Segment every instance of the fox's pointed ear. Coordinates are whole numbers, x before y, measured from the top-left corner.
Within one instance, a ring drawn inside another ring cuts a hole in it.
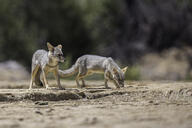
[[[123,73],[124,74],[125,74],[128,68],[128,66],[124,67],[126,68],[121,69]]]
[[[54,50],[54,46],[53,46],[48,42],[47,41],[47,46],[49,51],[53,52]]]
[[[57,47],[60,49],[62,49],[62,45],[60,43]]]

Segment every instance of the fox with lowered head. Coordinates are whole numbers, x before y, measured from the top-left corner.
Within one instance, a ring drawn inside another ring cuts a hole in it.
[[[67,77],[77,73],[76,80],[77,86],[79,87],[83,87],[85,86],[85,82],[83,78],[94,73],[104,73],[105,85],[106,88],[109,88],[107,83],[109,80],[113,82],[115,84],[116,88],[124,87],[124,82],[125,72],[126,72],[128,67],[121,69],[120,68],[111,57],[105,57],[94,55],[84,55],[80,57],[79,57],[76,62],[70,69],[64,70],[59,70],[59,75],[62,77]],[[80,86],[79,81],[80,79],[82,82],[82,86]]]

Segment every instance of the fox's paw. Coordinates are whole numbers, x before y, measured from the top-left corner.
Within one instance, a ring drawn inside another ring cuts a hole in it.
[[[47,91],[48,90],[53,89],[48,86],[46,86]]]

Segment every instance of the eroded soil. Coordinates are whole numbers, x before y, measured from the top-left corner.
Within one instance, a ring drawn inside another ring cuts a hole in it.
[[[67,90],[58,90],[55,86],[52,90],[47,90],[43,88],[36,88],[30,91],[28,89],[28,82],[22,81],[12,83],[10,82],[0,82],[0,128],[32,128],[36,127],[49,128],[59,128],[63,127],[68,128],[83,128],[87,127],[100,128],[131,128],[135,127],[144,128],[192,128],[192,83],[188,82],[149,82],[145,81],[135,82],[126,82],[126,86],[121,89],[115,89],[111,83],[110,87],[113,89],[104,89],[102,85],[103,81],[91,81],[87,82],[88,86],[82,89],[76,89],[74,81],[62,81],[63,86],[66,86]],[[53,85],[54,81],[49,84]]]

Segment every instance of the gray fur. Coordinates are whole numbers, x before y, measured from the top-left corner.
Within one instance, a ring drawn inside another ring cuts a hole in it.
[[[47,89],[48,87],[48,83],[46,79],[46,76],[48,72],[53,72],[57,80],[57,83],[60,88],[61,88],[60,81],[58,73],[58,63],[60,62],[64,62],[64,59],[63,54],[61,48],[63,47],[60,45],[56,46],[58,47],[53,47],[52,45],[48,43],[48,47],[49,51],[41,50],[37,50],[33,55],[32,60],[31,77],[30,89],[32,89],[32,87],[33,83],[34,83],[39,86],[46,86]],[[43,77],[42,81],[41,79],[41,73]]]
[[[70,76],[76,73],[78,73],[76,79],[77,86],[80,87],[79,82],[80,78],[82,81],[84,87],[84,82],[83,78],[94,73],[104,73],[105,83],[105,87],[108,88],[108,83],[107,85],[108,80],[112,81],[118,89],[119,88],[124,86],[124,74],[117,64],[114,61],[111,57],[105,57],[94,55],[85,55],[80,57],[79,57],[74,65],[69,69],[62,71],[63,70],[59,70],[59,74],[61,77],[65,77]]]

